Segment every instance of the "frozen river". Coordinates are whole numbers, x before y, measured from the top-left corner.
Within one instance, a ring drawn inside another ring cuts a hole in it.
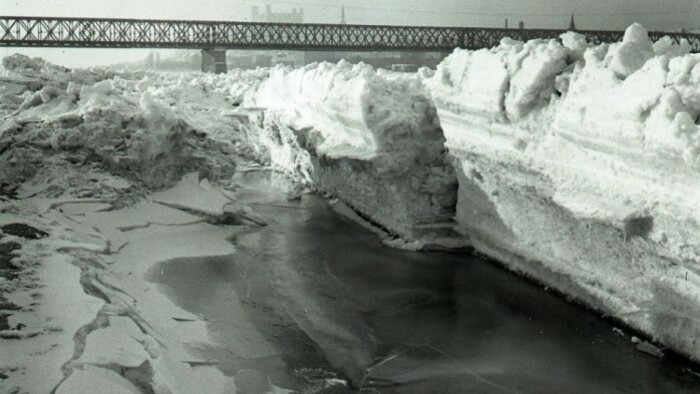
[[[629,338],[613,331],[614,324],[478,257],[462,254],[404,252],[384,246],[376,235],[333,211],[325,199],[309,193],[300,201],[288,202],[269,172],[253,172],[243,176],[247,191],[241,194],[270,224],[239,235],[232,241],[239,250],[233,255],[214,258],[170,260],[155,267],[149,274],[179,306],[208,320],[210,333],[218,347],[196,349],[207,359],[219,360],[216,365],[235,380],[240,391],[254,393],[280,387],[301,392],[350,392],[334,378],[346,380],[351,388],[362,387],[366,392],[445,393],[465,392],[478,393],[679,393],[700,391],[700,378],[689,371],[690,365],[672,355],[659,359],[637,351]]]

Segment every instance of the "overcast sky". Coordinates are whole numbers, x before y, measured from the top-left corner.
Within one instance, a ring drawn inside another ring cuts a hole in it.
[[[340,6],[345,5],[347,23],[368,24],[404,24],[501,27],[507,17],[513,27],[522,19],[528,27],[567,28],[571,12],[576,14],[577,26],[581,29],[622,29],[634,22],[640,22],[651,30],[663,30],[700,27],[700,0],[453,0],[352,0],[345,3],[334,0],[282,1],[231,0],[0,0],[0,14],[22,16],[72,16],[165,19],[249,20],[252,6],[256,5],[263,9],[269,3],[274,11],[287,12],[294,8],[304,8],[305,22],[336,23],[340,17]],[[52,61],[71,66],[84,65],[88,62],[111,63],[110,58],[116,53],[120,60],[128,60],[143,57],[143,50],[122,50],[115,52],[99,50],[53,49],[49,50],[34,49],[23,51],[31,55],[41,54]],[[18,50],[2,48],[2,56]]]

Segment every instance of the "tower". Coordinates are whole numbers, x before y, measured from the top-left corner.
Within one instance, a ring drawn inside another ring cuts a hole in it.
[[[344,6],[342,6],[341,11],[341,17],[340,24],[347,24],[345,15],[345,11]]]
[[[570,31],[576,31],[576,27],[574,14],[572,11],[570,23],[568,29]]]

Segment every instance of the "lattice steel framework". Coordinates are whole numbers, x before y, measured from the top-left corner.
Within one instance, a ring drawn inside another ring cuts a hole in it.
[[[357,25],[303,24],[160,20],[21,17],[0,16],[0,46],[112,47],[189,48],[255,49],[383,51],[449,51],[457,47],[475,49],[495,46],[505,37],[521,40],[540,38],[557,38],[564,30],[471,28]],[[592,43],[616,42],[622,39],[623,33],[618,31],[580,31]],[[655,40],[667,35],[677,42],[686,39],[691,45],[694,52],[700,52],[700,35],[687,33],[669,33],[651,32],[650,37]]]

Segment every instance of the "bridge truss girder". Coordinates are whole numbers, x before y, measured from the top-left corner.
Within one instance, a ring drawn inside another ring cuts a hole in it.
[[[477,49],[496,46],[505,37],[523,41],[538,38],[558,38],[565,30],[400,26],[308,24],[196,21],[25,17],[14,17],[0,16],[0,46],[37,47],[94,47],[117,48],[192,48],[303,50],[360,51],[450,51],[455,48]],[[622,39],[623,31],[578,31],[593,43],[615,42]],[[685,33],[669,33],[651,32],[650,37],[656,40],[667,35],[676,42],[686,39],[691,45],[693,52],[700,52],[700,35]]]

